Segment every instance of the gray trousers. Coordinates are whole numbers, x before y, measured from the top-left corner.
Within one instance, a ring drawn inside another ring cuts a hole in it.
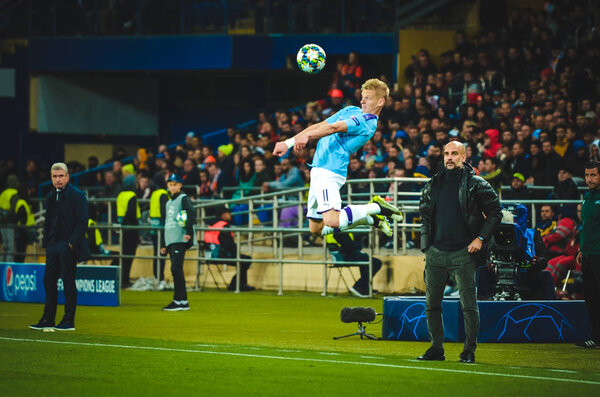
[[[426,250],[425,280],[426,288],[426,315],[430,339],[434,348],[442,348],[444,337],[444,332],[441,306],[445,285],[449,275],[454,275],[459,291],[461,307],[464,315],[465,338],[464,349],[473,352],[476,348],[479,329],[479,315],[476,297],[476,256],[469,254],[466,248],[456,251],[441,251],[432,246]]]
[[[6,227],[1,227],[0,231],[2,239],[3,253],[0,257],[3,261],[10,262],[14,262],[15,243],[15,237],[14,228]]]

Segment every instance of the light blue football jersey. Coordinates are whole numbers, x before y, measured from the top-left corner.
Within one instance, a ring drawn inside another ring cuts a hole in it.
[[[311,167],[316,167],[323,168],[345,177],[347,176],[347,171],[350,155],[354,153],[363,146],[373,135],[377,127],[378,117],[373,114],[363,113],[360,107],[352,106],[347,106],[325,120],[330,124],[340,121],[344,121],[348,127],[346,133],[340,132],[319,139]]]

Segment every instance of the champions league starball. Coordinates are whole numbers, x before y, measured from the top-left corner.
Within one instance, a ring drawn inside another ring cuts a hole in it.
[[[300,48],[297,54],[297,63],[299,68],[304,72],[310,74],[315,74],[321,71],[325,67],[326,59],[326,54],[324,50],[318,45],[314,44],[306,44]]]
[[[177,224],[182,227],[185,227],[186,223],[188,218],[187,213],[185,210],[183,210],[177,214],[176,217]]]

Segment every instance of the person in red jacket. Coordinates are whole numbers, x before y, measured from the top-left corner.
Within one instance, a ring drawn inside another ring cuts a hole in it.
[[[559,283],[564,277],[569,269],[573,269],[576,263],[576,256],[579,249],[579,244],[576,238],[577,230],[577,225],[575,221],[568,217],[563,217],[558,222],[553,231],[543,237],[543,240],[553,258],[549,260],[545,270],[551,273],[555,283]]]
[[[222,207],[217,210],[216,214],[218,221],[208,227],[215,230],[206,231],[204,235],[204,241],[209,244],[214,253],[219,258],[225,258],[229,259],[236,258],[237,252],[237,246],[232,232],[225,230],[232,222],[232,218],[231,211],[226,207]],[[251,257],[240,253],[240,258],[247,261],[240,262],[240,291],[252,291],[256,288],[247,284],[247,273],[252,263],[248,261]],[[237,274],[232,279],[228,286],[229,291],[236,291]],[[236,264],[227,261],[227,264]]]

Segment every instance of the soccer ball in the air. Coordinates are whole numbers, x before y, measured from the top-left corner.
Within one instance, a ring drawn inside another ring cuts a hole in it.
[[[306,44],[300,48],[297,54],[297,62],[298,66],[302,71],[306,73],[313,74],[320,72],[324,68],[326,61],[326,54],[324,50],[318,45],[314,44]]]

